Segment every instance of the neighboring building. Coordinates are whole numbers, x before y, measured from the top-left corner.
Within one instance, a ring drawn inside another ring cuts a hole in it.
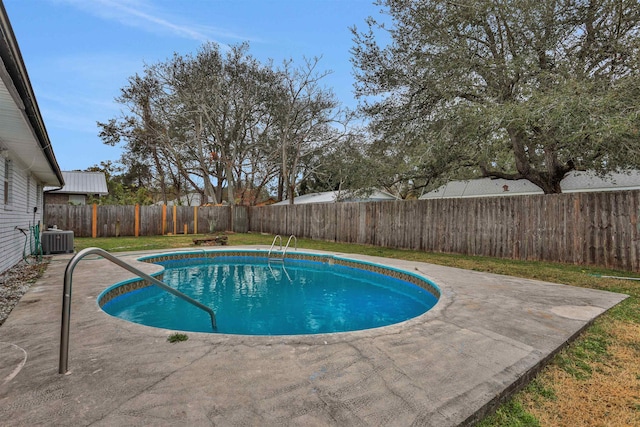
[[[271,197],[270,197],[265,200],[259,202],[254,206],[268,206],[277,203],[277,201],[275,198]]]
[[[294,204],[323,203],[346,202],[360,202],[383,201],[397,200],[397,198],[386,192],[379,190],[373,190],[372,194],[362,196],[357,194],[350,195],[348,191],[335,191],[316,193],[305,194],[294,198]],[[275,204],[272,206],[285,205],[289,204],[288,198]]]
[[[101,172],[63,171],[62,173],[65,183],[63,187],[45,187],[45,193],[44,198],[45,204],[62,204],[83,205],[87,204],[89,196],[99,197],[108,194],[107,184],[105,174]]]
[[[3,4],[0,2],[0,176],[2,180],[0,187],[0,272],[7,270],[22,259],[26,239],[30,239],[35,229],[35,225],[43,220],[43,186],[64,186],[64,180],[52,149],[20,51]]]
[[[452,181],[420,197],[420,199],[453,198],[486,197],[543,194],[541,189],[529,181],[525,180],[512,180],[485,178],[462,181]],[[626,173],[615,173],[602,177],[590,172],[572,171],[561,182],[562,193],[611,191],[634,190],[640,189],[640,171],[633,171]]]
[[[228,192],[228,188],[224,187],[221,192],[222,194],[222,199],[216,203],[214,203],[211,197],[205,200],[205,196],[196,191],[191,192],[181,196],[179,199],[167,200],[167,206],[171,206],[175,205],[182,206],[197,206],[228,205],[227,198]],[[238,189],[236,198],[235,199],[237,204],[242,205],[250,206],[253,198],[257,197],[257,193],[255,191],[247,189]],[[273,203],[276,201],[270,198],[265,201],[258,203],[258,205],[264,205]],[[163,205],[164,201],[159,201],[154,204],[157,205]],[[272,203],[268,200],[273,200]]]
[[[200,206],[203,204],[202,201],[203,196],[197,192],[191,192],[182,196],[178,199],[170,200],[167,201],[167,206],[171,206],[175,205],[182,206]],[[162,205],[165,203],[161,201],[155,203],[155,205]]]

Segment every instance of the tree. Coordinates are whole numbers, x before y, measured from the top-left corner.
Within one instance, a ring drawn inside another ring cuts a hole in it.
[[[292,200],[297,184],[310,172],[309,159],[341,138],[342,133],[332,126],[345,117],[331,91],[319,85],[326,73],[317,71],[318,59],[306,60],[304,66],[296,67],[290,59],[276,69],[270,60],[264,65],[249,54],[249,46],[245,43],[233,46],[223,53],[217,44],[207,43],[200,48],[196,55],[174,55],[170,60],[146,67],[143,73],[130,78],[117,101],[126,106],[126,113],[105,123],[98,123],[101,129],[100,136],[109,145],[124,143],[125,152],[121,162],[131,168],[152,170],[166,202],[168,191],[178,198],[189,187],[195,188],[208,200],[215,203],[222,200],[222,190],[225,183],[229,203],[255,204],[259,196],[278,177]]]
[[[369,17],[367,31],[361,32],[354,28],[353,62],[357,81],[356,94],[360,97],[362,110],[371,120],[371,130],[382,149],[390,149],[409,160],[407,170],[427,181],[470,175],[529,180],[547,193],[560,193],[560,181],[572,170],[592,170],[604,174],[610,171],[640,167],[640,11],[637,0],[471,0],[456,2],[441,0],[379,0],[391,19],[391,27]],[[384,47],[376,38],[376,30],[388,35],[390,43]]]
[[[148,167],[153,168],[158,177],[157,183],[160,187],[162,199],[167,204],[166,171],[167,167],[162,150],[162,134],[159,130],[160,126],[153,106],[163,103],[156,100],[163,95],[162,87],[147,68],[142,76],[137,74],[128,80],[129,84],[121,89],[121,95],[115,100],[129,109],[128,113],[117,119],[112,119],[105,123],[97,122],[100,129],[99,135],[105,144],[114,146],[123,141],[127,142],[123,156],[122,164],[129,165],[132,169]]]
[[[90,167],[85,170],[88,172],[104,172],[108,190],[108,195],[97,197],[90,196],[88,202],[103,205],[135,205],[133,204],[147,205],[151,204],[153,200],[146,187],[138,181],[138,183],[134,182],[140,177],[133,177],[127,174],[118,174],[123,171],[109,160]]]
[[[349,134],[330,147],[314,154],[305,164],[306,170],[303,178],[299,184],[299,194],[305,194],[317,192],[350,190],[365,189],[375,186],[380,183],[374,179],[378,176],[372,173],[372,169],[379,165],[368,156],[367,150],[369,146],[363,134],[359,133],[357,129],[352,129]]]
[[[305,64],[296,68],[291,60],[284,61],[277,74],[279,78],[278,92],[273,93],[273,97],[269,104],[274,117],[275,139],[280,151],[280,173],[278,187],[278,199],[283,200],[285,191],[290,204],[294,203],[296,185],[307,177],[305,173],[311,172],[308,162],[317,154],[327,151],[345,135],[350,113],[342,110],[332,91],[321,85],[322,79],[328,75],[330,71],[318,72],[319,58],[305,59]],[[341,125],[345,128],[340,132],[334,125]]]
[[[273,175],[258,173],[273,169],[257,164],[256,159],[265,158],[260,151],[265,148],[264,132],[269,131],[272,121],[268,107],[270,100],[276,96],[276,75],[270,67],[263,65],[249,54],[249,46],[245,43],[233,46],[224,55],[216,44],[208,43],[203,46],[195,56],[174,55],[173,59],[156,67],[156,77],[167,84],[181,108],[180,114],[193,123],[191,158],[197,160],[205,185],[205,192],[210,193],[209,175],[212,163],[224,174],[216,176],[221,193],[221,181],[226,180],[230,204],[235,204],[237,195],[247,193],[238,190],[249,177],[263,180],[270,180]]]

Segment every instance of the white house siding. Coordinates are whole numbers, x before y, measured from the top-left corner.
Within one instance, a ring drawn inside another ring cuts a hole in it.
[[[22,259],[26,236],[15,227],[27,229],[35,223],[41,222],[43,208],[42,203],[42,191],[43,187],[29,171],[25,165],[9,156],[11,167],[10,204],[4,204],[4,185],[0,185],[0,273],[16,264]],[[0,157],[0,175],[4,180],[5,164],[4,158]],[[33,207],[38,207],[34,218]]]

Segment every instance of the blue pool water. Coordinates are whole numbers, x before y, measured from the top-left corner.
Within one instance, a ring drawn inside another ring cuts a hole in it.
[[[417,285],[371,271],[319,262],[288,259],[284,262],[267,262],[265,258],[247,257],[219,257],[215,258],[167,261],[159,263],[165,267],[163,281],[214,310],[217,320],[217,331],[212,331],[210,318],[207,313],[155,286],[135,290],[116,297],[102,306],[107,313],[132,322],[167,329],[187,331],[255,335],[286,335],[327,333],[359,330],[380,327],[404,321],[424,313],[437,303],[437,298]]]

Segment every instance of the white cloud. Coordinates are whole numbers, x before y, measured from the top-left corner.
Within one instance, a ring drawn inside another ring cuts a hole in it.
[[[195,40],[201,42],[214,41],[224,47],[228,46],[216,39],[220,38],[238,40],[255,40],[254,38],[239,34],[223,29],[191,22],[186,18],[177,14],[173,11],[163,11],[147,0],[54,0],[60,3],[64,3],[70,5],[90,14],[106,20],[115,21],[127,26],[138,28],[151,33],[166,33],[183,38]],[[174,4],[183,4],[179,1]]]

